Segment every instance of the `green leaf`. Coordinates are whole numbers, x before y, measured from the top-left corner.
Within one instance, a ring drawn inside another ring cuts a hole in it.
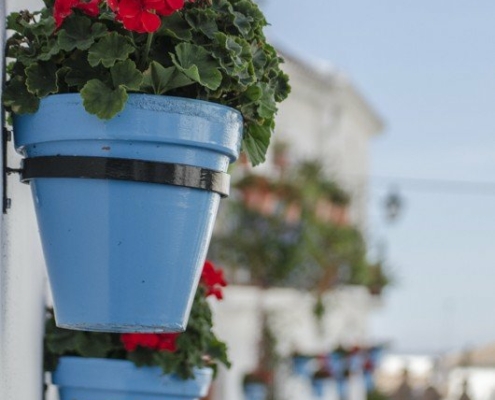
[[[26,69],[26,77],[27,75],[26,84],[29,92],[30,92],[41,98],[47,96],[48,94],[57,92],[57,67],[55,63],[51,62],[46,62],[40,61],[40,62],[33,64]]]
[[[263,49],[256,45],[252,50],[253,58],[253,63],[255,67],[255,69],[259,70],[260,72],[264,70],[264,68],[267,63],[267,56],[263,50]]]
[[[190,41],[192,38],[192,30],[190,26],[184,19],[180,13],[173,13],[172,15],[162,18],[162,23],[157,35],[161,34],[172,37],[181,41]]]
[[[243,146],[253,166],[255,166],[265,161],[265,155],[268,148],[270,142],[271,130],[270,126],[263,126],[255,124],[251,124],[246,131],[243,140]]]
[[[123,61],[128,59],[129,55],[135,51],[135,49],[124,36],[120,35],[116,32],[112,32],[101,39],[90,47],[89,51],[88,60],[89,64],[94,67],[101,63],[104,66],[108,68],[112,67],[117,61]]]
[[[92,24],[92,21],[86,17],[80,17],[78,18],[72,18],[64,24],[64,29],[60,30],[58,34],[58,43],[61,49],[67,51],[71,51],[75,49],[85,50],[89,49],[96,39],[106,36],[107,28],[101,23],[96,23]]]
[[[58,44],[58,41],[54,39],[50,39],[47,44],[42,47],[40,55],[38,57],[39,60],[44,61],[49,61],[53,57],[58,54],[60,53],[61,49]]]
[[[217,359],[221,362],[229,369],[231,365],[228,355],[228,350],[227,345],[223,342],[219,341],[218,339],[214,337],[209,344],[207,352],[212,358]]]
[[[126,90],[121,85],[114,90],[101,81],[97,79],[92,80],[88,81],[81,91],[81,95],[83,99],[83,104],[87,112],[95,115],[102,119],[110,119],[115,116],[118,112],[122,111],[124,107],[128,97]]]
[[[143,74],[137,69],[136,65],[133,61],[128,59],[122,62],[116,63],[110,70],[114,87],[117,88],[121,86],[129,90],[139,90],[141,85],[143,81]]]
[[[83,332],[77,332],[65,329],[57,328],[53,321],[48,321],[46,330],[45,339],[45,344],[50,352],[54,353],[58,355],[62,355],[66,353],[76,351],[78,342],[81,336],[83,336]],[[49,324],[54,326],[48,326]]]
[[[17,12],[13,12],[7,16],[6,23],[6,29],[9,30],[13,30],[17,32],[22,32],[24,29],[23,25],[20,22],[22,18],[21,13]]]
[[[70,69],[65,78],[67,85],[80,88],[86,84],[89,80],[96,79],[104,80],[105,77],[109,75],[108,70],[101,65],[94,67],[90,66],[87,60],[87,53],[81,53],[74,53],[71,58],[64,63],[64,66]]]
[[[17,114],[27,114],[34,113],[38,110],[40,99],[28,91],[24,79],[18,75],[17,77],[13,78],[7,83],[3,93],[3,104]]]
[[[289,84],[289,79],[288,75],[281,71],[280,71],[275,80],[273,87],[274,87],[275,95],[275,99],[277,102],[281,102],[287,98],[291,91],[291,87]]]
[[[136,350],[127,354],[127,358],[131,361],[137,366],[139,367],[144,366],[148,366],[153,365],[154,351],[152,351],[148,349],[140,347],[139,346]]]
[[[251,28],[252,34],[261,34],[261,29],[268,24],[263,14],[256,3],[250,0],[240,0],[235,5],[235,14],[239,13],[244,15],[251,23]]]
[[[30,23],[23,19],[19,23],[31,31],[33,35],[40,37],[44,36],[47,37],[51,35],[55,32],[56,27],[54,18],[51,16],[44,16],[40,18],[39,17],[39,21],[34,23]],[[33,14],[39,14],[38,12]]]
[[[222,74],[218,69],[218,65],[207,50],[200,46],[186,43],[181,43],[175,47],[176,54],[170,53],[170,55],[175,66],[187,76],[194,81],[197,82],[211,90],[216,90],[220,85],[222,81]]]
[[[7,49],[6,54],[8,58],[12,58],[21,63],[27,66],[34,64],[37,60],[38,54],[38,49],[32,43],[28,46],[24,46],[22,34],[15,34],[7,40]]]
[[[71,70],[67,67],[61,67],[57,72],[57,80],[58,92],[56,93],[67,93],[71,91],[66,83],[66,79],[67,73]]]
[[[234,15],[234,24],[239,31],[244,37],[248,38],[252,38],[253,34],[252,32],[251,25],[252,19],[239,12],[235,12]]]
[[[262,96],[259,101],[258,109],[258,113],[262,118],[271,119],[277,110],[276,104],[274,96],[275,96],[275,91],[273,87],[266,83],[261,82],[259,85],[262,91]]]
[[[253,65],[250,44],[242,38],[237,37],[219,32],[215,34],[216,47],[214,50],[214,55],[218,60],[223,70],[230,76],[243,86],[247,86],[252,85],[255,81],[256,76]]]
[[[77,344],[77,350],[82,357],[105,358],[109,352],[113,349],[112,341],[109,335],[104,333],[94,333],[84,332],[84,335],[80,335]]]
[[[255,102],[261,99],[263,93],[261,89],[258,85],[252,85],[254,86],[250,86],[244,93],[245,96],[250,100],[254,102]]]
[[[157,62],[153,61],[148,69],[144,73],[144,77],[143,86],[144,90],[160,95],[174,89],[192,84],[194,82],[175,67],[170,67],[166,68]]]
[[[198,8],[192,9],[186,14],[186,19],[190,26],[199,31],[209,38],[213,38],[214,34],[219,31],[216,21],[216,14],[213,9],[207,8]]]

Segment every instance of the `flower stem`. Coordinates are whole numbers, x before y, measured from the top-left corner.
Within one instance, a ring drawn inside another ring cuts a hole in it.
[[[143,55],[142,53],[141,65],[143,69],[147,67],[146,66],[148,58],[152,43],[154,35],[153,31],[152,33],[149,33],[147,39],[146,44],[144,48]]]

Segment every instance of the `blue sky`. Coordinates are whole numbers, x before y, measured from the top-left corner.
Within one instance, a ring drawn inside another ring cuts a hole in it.
[[[408,2],[356,0],[313,0],[305,2],[293,0],[265,0],[263,7],[271,26],[267,32],[273,41],[287,51],[309,60],[319,59],[328,61],[347,74],[386,122],[385,133],[372,144],[371,187],[370,216],[372,243],[386,238],[389,261],[399,282],[386,294],[384,307],[372,318],[373,337],[391,339],[397,351],[441,352],[495,341],[495,149],[495,3],[491,0],[466,1],[446,0]],[[404,214],[396,224],[387,226],[381,217],[381,203],[388,188],[396,185],[405,199]],[[454,182],[440,185],[423,183],[415,184],[402,178],[435,179]],[[480,185],[460,183],[464,181],[487,183]]]

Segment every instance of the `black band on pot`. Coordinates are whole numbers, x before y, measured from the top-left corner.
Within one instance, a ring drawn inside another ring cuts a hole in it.
[[[35,178],[78,178],[101,179],[120,180],[164,184],[187,187],[215,192],[226,198],[229,194],[230,176],[225,173],[194,166],[179,164],[130,159],[99,157],[75,156],[45,156],[45,157],[25,158],[21,175],[21,181],[25,182]]]

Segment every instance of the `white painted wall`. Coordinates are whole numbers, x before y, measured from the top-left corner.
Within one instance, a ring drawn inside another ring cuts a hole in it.
[[[45,287],[44,266],[29,186],[20,183],[17,175],[8,179],[8,192],[12,200],[12,207],[2,218],[2,250],[0,284],[0,399],[11,400],[29,399],[36,400],[41,399],[42,379],[42,343],[44,320],[44,299]],[[9,161],[12,165],[14,157],[10,156]]]
[[[282,67],[289,74],[292,91],[288,99],[280,105],[276,123],[276,133],[273,140],[278,140],[290,144],[289,153],[291,160],[298,161],[308,159],[317,159],[322,162],[329,177],[340,183],[352,195],[351,219],[355,224],[363,228],[366,226],[367,186],[369,167],[369,145],[371,139],[382,131],[383,125],[380,119],[346,76],[332,68],[306,64],[290,56],[285,56],[286,62]],[[269,171],[269,164],[261,168]]]
[[[12,201],[12,206],[6,215],[1,215],[0,304],[0,400],[19,400],[23,399],[38,400],[42,399],[42,335],[43,327],[45,282],[43,261],[29,186],[20,183],[17,176],[10,176],[8,180],[8,194]],[[19,0],[14,0],[0,3],[9,10],[31,7],[39,2]],[[13,167],[18,164],[19,159],[13,151],[11,142],[9,145],[8,164]],[[1,14],[0,18],[3,24],[5,15]]]

